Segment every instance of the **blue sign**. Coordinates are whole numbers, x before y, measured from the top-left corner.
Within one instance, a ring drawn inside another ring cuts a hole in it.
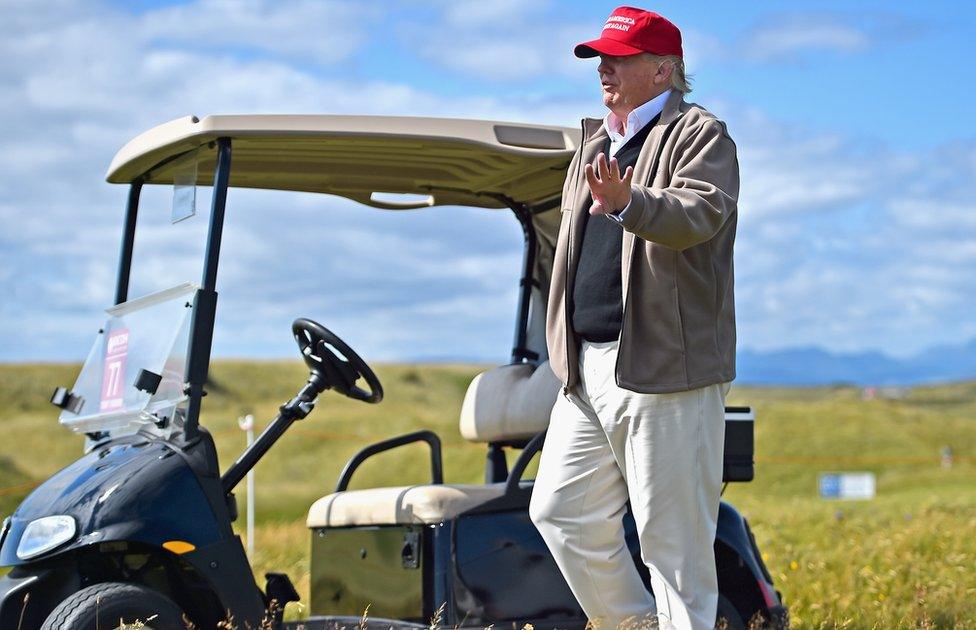
[[[819,479],[819,493],[822,498],[839,498],[841,490],[841,476],[838,474],[822,474]]]
[[[841,473],[821,473],[819,477],[819,493],[822,499],[838,499],[861,500],[875,498],[876,482],[874,474],[870,472],[843,472]]]

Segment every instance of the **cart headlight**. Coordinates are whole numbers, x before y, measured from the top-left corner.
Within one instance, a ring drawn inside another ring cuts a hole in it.
[[[45,553],[72,539],[76,533],[76,524],[73,517],[65,515],[57,515],[37,519],[28,524],[23,533],[16,552],[19,558],[25,560]]]

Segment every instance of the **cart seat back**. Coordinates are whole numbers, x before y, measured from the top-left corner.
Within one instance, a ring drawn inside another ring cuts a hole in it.
[[[551,370],[549,362],[545,361],[538,366],[527,363],[514,364],[497,367],[477,375],[468,387],[460,412],[460,431],[463,437],[472,442],[495,442],[530,438],[548,427],[551,410],[562,386],[560,381]]]

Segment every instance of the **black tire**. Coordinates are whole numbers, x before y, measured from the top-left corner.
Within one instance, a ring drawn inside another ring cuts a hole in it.
[[[41,630],[100,630],[119,628],[120,619],[128,625],[140,621],[147,630],[184,630],[183,611],[171,599],[152,589],[138,585],[121,583],[101,583],[80,590],[65,599],[55,608],[42,625]]]
[[[739,612],[731,602],[724,595],[719,594],[717,610],[717,615],[715,627],[718,630],[746,630],[746,627]]]

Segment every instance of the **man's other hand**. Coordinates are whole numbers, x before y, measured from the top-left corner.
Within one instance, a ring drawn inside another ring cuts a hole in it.
[[[633,168],[628,166],[623,176],[621,176],[616,158],[611,158],[608,164],[605,154],[602,152],[597,155],[592,164],[585,164],[584,172],[594,201],[589,210],[590,215],[615,213],[626,207],[631,199],[631,183],[633,176]]]

